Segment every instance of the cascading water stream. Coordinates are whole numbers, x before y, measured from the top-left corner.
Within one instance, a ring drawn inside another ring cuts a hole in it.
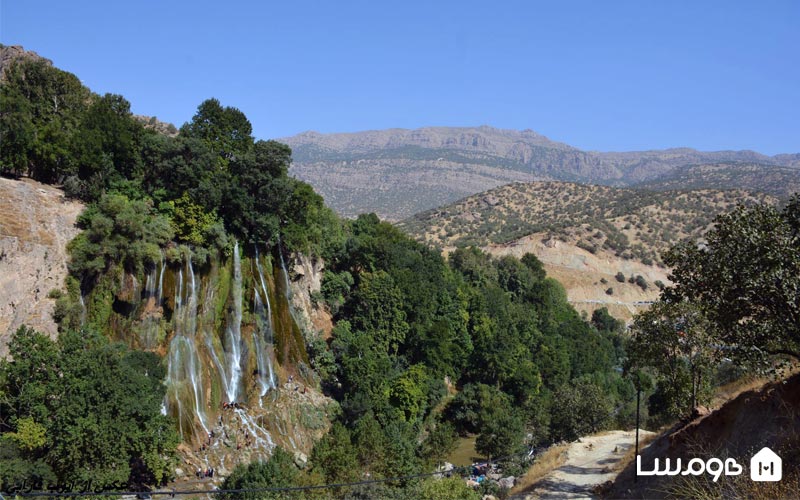
[[[269,432],[257,423],[248,413],[241,409],[235,409],[234,412],[239,418],[243,426],[253,438],[253,442],[257,448],[263,448],[271,450],[274,446],[274,443]]]
[[[279,245],[278,252],[280,256],[281,266],[282,271],[284,279],[285,291],[284,289],[286,299],[291,305],[290,290],[289,277],[285,262],[284,260],[283,253],[280,247],[280,240]]]
[[[161,306],[163,298],[163,286],[164,276],[166,268],[165,263],[165,255],[162,249],[160,252],[160,272],[158,281],[157,296],[157,300],[156,305]]]
[[[168,357],[168,370],[166,382],[168,387],[167,399],[167,409],[177,406],[177,412],[180,431],[184,436],[184,402],[193,405],[193,413],[206,433],[209,429],[202,394],[201,364],[198,355],[195,341],[198,309],[197,284],[192,262],[188,261],[187,268],[189,278],[188,282],[187,299],[185,303],[183,299],[184,291],[184,278],[183,269],[179,270],[175,296],[174,327],[175,333],[170,345]]]
[[[264,396],[270,388],[276,388],[276,382],[271,359],[273,346],[274,328],[268,290],[261,266],[257,246],[254,255],[259,282],[254,287],[254,309],[258,318],[258,328],[253,331],[253,338],[256,349],[256,355],[258,367],[258,381],[260,388],[260,397]],[[260,284],[261,293],[257,290]],[[260,298],[262,292],[264,299]]]
[[[79,292],[79,302],[81,307],[80,324],[83,325],[86,323],[87,313],[87,308],[85,302],[85,301],[82,289]]]
[[[239,253],[238,241],[234,247],[234,260],[233,301],[233,317],[229,319],[228,326],[226,330],[226,377],[227,381],[226,388],[226,395],[228,402],[236,402],[239,395],[239,387],[241,376],[242,343],[241,334],[242,310],[242,283],[241,260]]]
[[[159,326],[161,315],[163,287],[164,263],[164,257],[162,251],[160,261],[154,265],[151,271],[146,275],[144,291],[142,297],[145,315],[142,324],[143,342],[143,346],[149,349],[155,347],[158,341]]]

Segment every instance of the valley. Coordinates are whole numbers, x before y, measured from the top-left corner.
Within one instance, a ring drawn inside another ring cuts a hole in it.
[[[434,127],[339,134],[304,133],[278,141],[258,139],[245,113],[214,98],[204,99],[181,128],[131,111],[132,105],[121,94],[95,94],[78,77],[19,47],[0,46],[0,462],[0,493],[12,495],[88,494],[152,496],[180,487],[219,498],[494,500],[511,495],[558,496],[662,494],[661,485],[629,486],[632,428],[645,427],[655,433],[646,453],[684,457],[723,449],[741,458],[762,440],[797,463],[797,401],[800,307],[800,207],[797,154],[765,155],[748,150],[705,152],[687,148],[611,153],[581,150],[533,132],[479,127]],[[730,491],[787,493],[798,481],[793,468],[785,490],[754,487]],[[759,389],[749,388],[767,374],[780,378]],[[688,482],[677,493],[695,492],[704,485]]]

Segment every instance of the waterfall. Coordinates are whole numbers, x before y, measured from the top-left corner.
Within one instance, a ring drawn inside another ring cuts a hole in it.
[[[132,302],[138,298],[140,294],[139,289],[139,285],[138,280],[137,280],[135,275],[131,274],[132,288],[132,292],[131,296],[132,298]]]
[[[169,346],[168,361],[168,370],[166,382],[168,389],[167,396],[167,408],[177,407],[177,413],[180,429],[183,436],[184,412],[184,403],[190,404],[193,408],[194,415],[206,433],[208,428],[203,395],[203,386],[201,372],[201,363],[198,357],[197,348],[195,341],[196,333],[198,304],[196,279],[191,260],[187,263],[188,281],[187,299],[184,303],[184,276],[183,269],[179,269],[175,298],[175,309],[173,314],[174,328],[174,336]]]
[[[241,261],[239,251],[238,242],[236,242],[234,248],[234,261],[233,302],[233,317],[229,319],[226,331],[226,373],[227,377],[226,391],[226,395],[228,402],[236,402],[239,394],[239,387],[241,376],[242,343],[241,334],[242,310],[242,284]]]
[[[256,351],[256,356],[258,368],[258,381],[260,388],[260,397],[264,396],[270,388],[276,387],[275,377],[271,359],[273,346],[274,328],[268,292],[261,264],[257,246],[255,252],[255,261],[259,282],[254,285],[254,310],[257,316],[257,327],[253,332],[253,338]],[[262,292],[265,299],[260,298]],[[259,284],[261,289],[259,294]]]
[[[282,252],[279,244],[278,252],[280,256],[281,266],[283,274],[285,286],[285,295],[287,302],[291,303],[290,296],[290,288],[289,277]]]
[[[274,446],[274,443],[268,431],[254,421],[253,417],[243,410],[238,408],[234,410],[239,418],[243,426],[253,438],[253,442],[257,447],[271,450]]]
[[[202,391],[202,384],[200,371],[201,367],[193,340],[189,337],[181,335],[176,335],[170,344],[168,363],[168,370],[166,382],[169,388],[167,396],[172,398],[167,404],[176,404],[179,424],[183,433],[183,421],[184,413],[183,404],[187,402],[193,405],[194,414],[206,433],[209,429],[201,397]]]
[[[143,319],[141,331],[143,335],[143,346],[146,348],[153,348],[157,341],[160,316],[156,311],[161,308],[161,300],[156,296],[160,293],[158,289],[159,283],[159,268],[156,263],[153,268],[146,276],[144,289],[142,293],[142,301],[143,311],[145,315]],[[163,277],[163,267],[161,273]]]
[[[160,252],[160,272],[158,280],[157,295],[157,305],[161,306],[163,298],[163,286],[164,276],[166,268],[165,263],[165,255],[163,249]]]
[[[80,324],[83,325],[86,323],[87,313],[87,308],[85,302],[84,296],[82,290],[79,290],[79,302],[81,307]]]
[[[146,299],[153,295],[152,275],[157,271],[155,268],[150,272],[146,274],[145,281],[145,286],[143,292],[143,298]]]

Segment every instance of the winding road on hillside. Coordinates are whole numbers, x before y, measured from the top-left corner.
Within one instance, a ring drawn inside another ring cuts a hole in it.
[[[635,431],[610,431],[605,433],[584,437],[570,445],[565,463],[551,472],[526,492],[515,495],[509,498],[515,500],[554,499],[585,499],[598,498],[591,493],[594,486],[614,479],[618,473],[620,462],[635,444]],[[640,440],[651,433],[640,429]]]

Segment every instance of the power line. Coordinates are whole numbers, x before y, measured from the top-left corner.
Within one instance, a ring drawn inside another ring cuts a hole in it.
[[[123,496],[150,495],[151,497],[160,496],[190,495],[203,494],[226,494],[272,492],[288,492],[343,488],[382,483],[402,481],[412,479],[457,473],[463,476],[465,471],[470,470],[472,466],[457,466],[449,471],[443,471],[420,473],[397,477],[318,485],[235,489],[183,490],[153,491],[117,491],[95,492],[38,492],[16,493],[12,495],[28,498],[39,497],[64,498],[90,496],[116,497]],[[498,463],[507,461],[515,457],[524,455],[531,456],[532,450],[504,456],[491,461],[491,463]],[[0,499],[2,499],[2,493],[0,493]]]

